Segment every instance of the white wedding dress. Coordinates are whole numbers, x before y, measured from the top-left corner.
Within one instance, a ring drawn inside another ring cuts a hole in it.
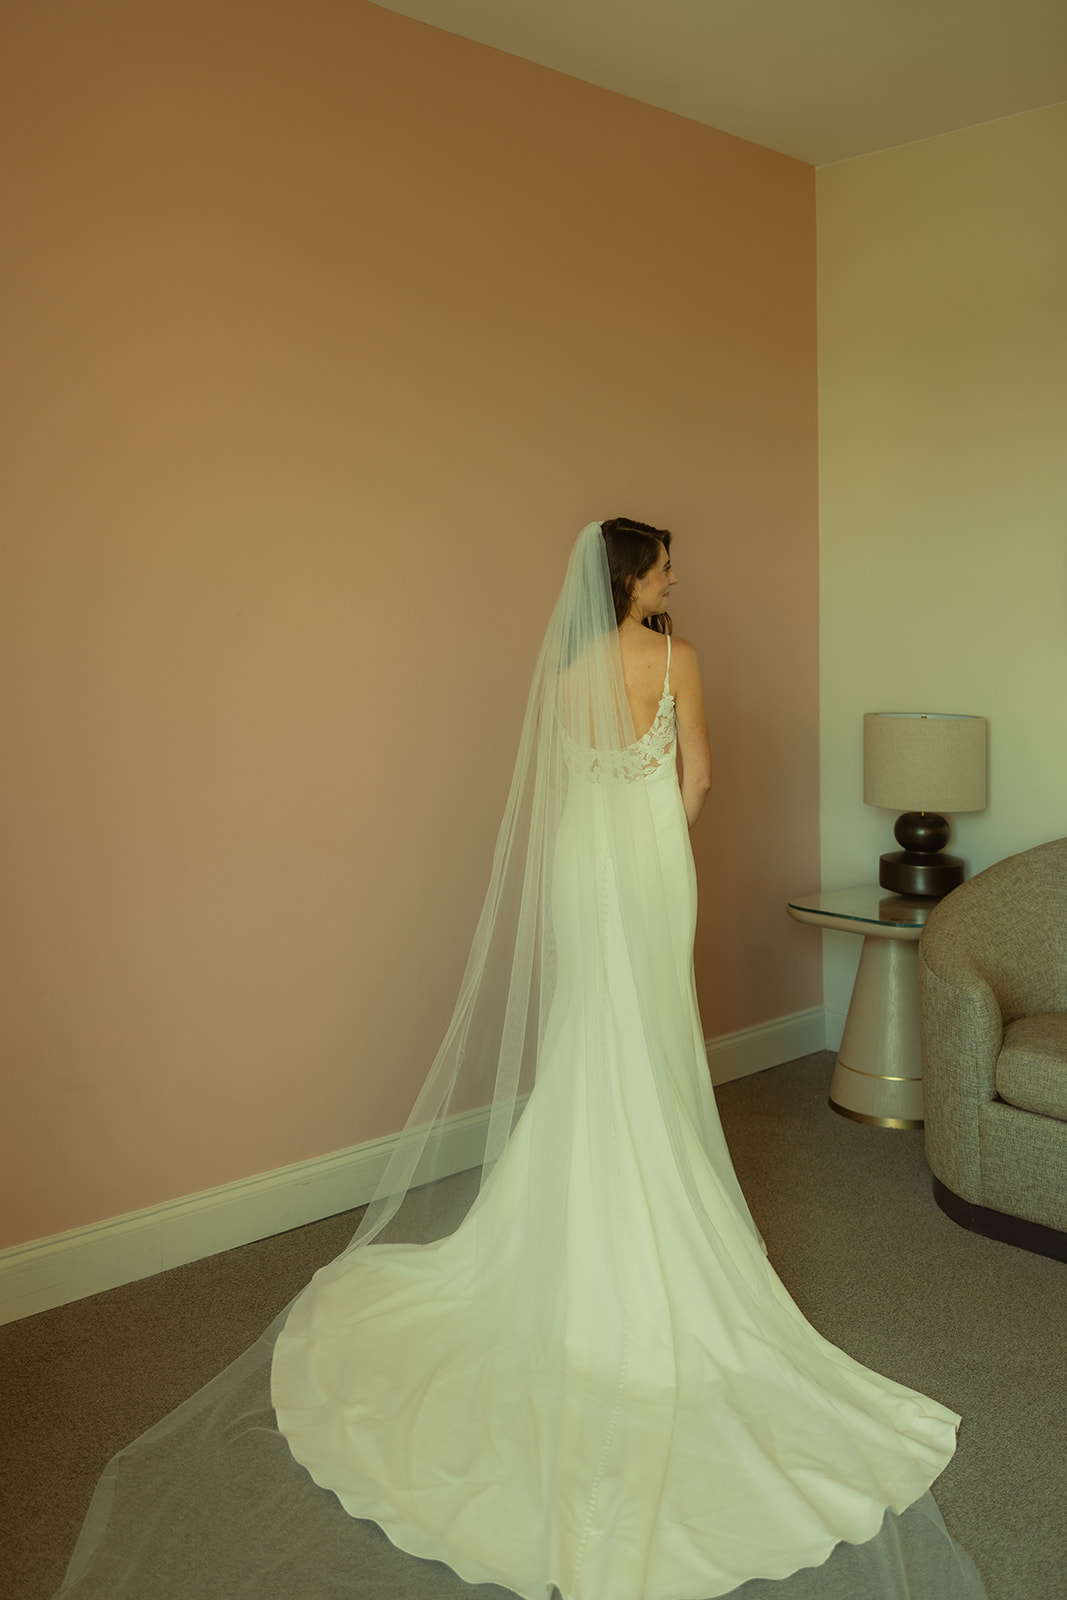
[[[488,889],[452,1020],[353,1242],[234,1364],[114,1457],[99,1482],[59,1595],[67,1600],[441,1600],[471,1582],[541,1600],[705,1600],[738,1589],[737,1600],[983,1600],[982,1581],[948,1534],[927,1489],[953,1451],[957,1417],[946,1408],[862,1368],[807,1325],[769,1265],[732,1170],[710,1084],[692,974],[696,881],[677,777],[669,667],[654,725],[638,739],[628,708],[602,526],[593,522],[579,536],[537,660]],[[434,1181],[459,1167],[480,1168],[481,1191],[460,1221],[441,1207],[470,1193],[476,1173]]]
[[[754,1578],[779,1578],[825,1561],[836,1544],[871,1540],[889,1506],[900,1512],[923,1494],[953,1452],[958,1417],[943,1406],[869,1371],[826,1342],[804,1319],[770,1267],[732,1170],[710,1084],[694,987],[695,874],[674,759],[674,712],[668,673],[655,724],[630,752],[627,781],[607,782],[594,753],[569,741],[571,778],[550,880],[559,976],[539,1052],[536,1084],[505,1150],[467,1217],[452,1235],[427,1245],[368,1244],[320,1271],[294,1305],[274,1350],[272,1391],[279,1427],[297,1460],[357,1518],[373,1519],[402,1550],[445,1561],[469,1583],[495,1582],[530,1600],[546,1600],[556,1584],[564,1600],[708,1600]],[[665,885],[671,948],[653,952],[654,984],[635,970],[622,908]],[[656,854],[632,865],[648,882],[620,884],[609,806],[649,807]],[[591,870],[600,888],[595,898],[574,888]],[[650,1019],[647,995],[663,997]]]

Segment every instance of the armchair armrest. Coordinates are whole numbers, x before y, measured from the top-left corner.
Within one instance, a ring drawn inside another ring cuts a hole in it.
[[[956,1195],[978,1205],[982,1200],[979,1118],[981,1106],[996,1098],[995,1073],[1005,1025],[996,995],[981,969],[955,946],[946,961],[936,939],[928,941],[925,930],[918,951],[926,1154],[932,1172]]]

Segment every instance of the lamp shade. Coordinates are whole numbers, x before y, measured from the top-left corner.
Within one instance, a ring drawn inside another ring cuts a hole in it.
[[[911,812],[957,813],[982,810],[986,802],[986,720],[980,716],[914,712],[910,713],[869,713],[864,716],[864,802],[876,806]]]

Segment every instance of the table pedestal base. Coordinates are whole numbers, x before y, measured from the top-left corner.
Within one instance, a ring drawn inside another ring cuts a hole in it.
[[[829,1102],[832,1109],[854,1120],[889,1128],[915,1129],[923,1126],[917,958],[917,942],[868,935],[864,942],[839,1054],[830,1087]]]

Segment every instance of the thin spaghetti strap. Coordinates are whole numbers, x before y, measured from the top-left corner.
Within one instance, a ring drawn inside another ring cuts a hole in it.
[[[667,648],[667,659],[664,683],[664,694],[670,694],[670,674],[671,652],[671,638],[670,633],[666,634]]]

